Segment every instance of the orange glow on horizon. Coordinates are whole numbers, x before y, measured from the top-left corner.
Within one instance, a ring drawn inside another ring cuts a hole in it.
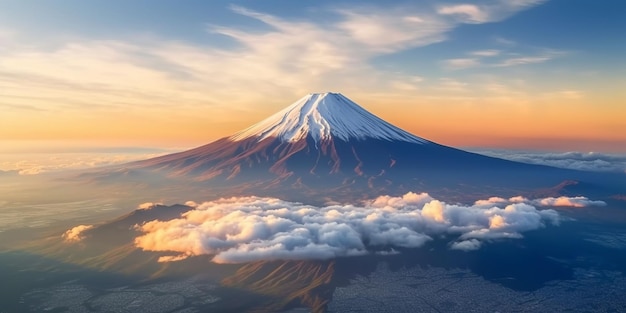
[[[512,104],[505,105],[489,104],[445,103],[416,98],[395,99],[392,106],[385,100],[368,101],[366,96],[355,101],[378,116],[418,136],[443,144],[460,147],[473,147],[523,149],[542,149],[588,151],[626,152],[626,135],[626,123],[617,107],[599,110],[587,103],[538,105]],[[276,102],[270,105],[254,106],[243,104],[233,109],[199,108],[193,111],[181,111],[163,112],[159,110],[147,110],[121,114],[117,112],[105,112],[98,114],[77,111],[73,114],[31,113],[28,117],[4,115],[0,124],[0,133],[5,134],[1,140],[45,140],[90,141],[97,145],[129,145],[160,147],[184,147],[201,145],[232,134],[262,120],[291,102],[287,101],[281,105]]]

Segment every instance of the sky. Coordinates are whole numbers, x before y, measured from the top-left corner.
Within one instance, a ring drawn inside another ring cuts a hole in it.
[[[45,0],[0,0],[0,152],[50,151],[59,152],[76,147],[99,149],[110,147],[135,147],[184,148],[202,145],[247,127],[311,92],[338,91],[389,122],[424,138],[456,147],[626,153],[626,1],[614,0],[353,1],[283,1]]]

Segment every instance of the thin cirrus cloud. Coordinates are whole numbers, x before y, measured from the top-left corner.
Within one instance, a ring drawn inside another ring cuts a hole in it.
[[[484,50],[473,51],[468,53],[469,57],[447,59],[442,62],[444,67],[451,70],[458,70],[477,67],[508,67],[519,66],[542,63],[549,61],[567,54],[566,52],[552,49],[544,49],[538,53],[525,55],[518,53],[504,53],[500,50],[488,49]]]
[[[521,197],[509,199],[494,198],[472,205],[449,204],[432,198],[427,193],[408,193],[400,197],[382,196],[360,205],[333,205],[318,207],[273,198],[253,197],[233,197],[202,203],[178,218],[166,221],[155,220],[136,227],[142,234],[135,239],[135,245],[144,250],[170,253],[160,258],[161,262],[180,260],[190,256],[209,255],[215,263],[236,263],[278,259],[301,260],[324,259],[373,253],[382,254],[393,254],[398,252],[392,247],[417,248],[436,237],[446,236],[450,241],[449,248],[468,251],[477,249],[487,241],[496,239],[521,238],[524,232],[560,223],[559,214],[551,209],[539,209],[531,203],[543,206],[547,203],[533,202]]]
[[[462,21],[466,22],[475,23],[484,23],[490,21],[491,16],[487,10],[476,5],[470,4],[460,4],[456,5],[443,6],[438,9],[438,13],[445,15],[451,15],[459,17]]]
[[[470,55],[482,57],[494,57],[500,55],[501,51],[501,50],[492,49],[489,49],[485,50],[480,50],[471,52]]]
[[[485,1],[478,4],[467,4],[467,3],[443,5],[438,7],[437,12],[442,15],[446,16],[450,16],[461,22],[466,23],[480,24],[484,23],[500,21],[520,11],[547,1],[545,0],[496,0],[494,1]]]
[[[477,67],[481,65],[479,59],[475,58],[458,58],[454,59],[449,59],[444,61],[445,67],[449,69],[456,70]]]
[[[32,44],[17,33],[5,31],[1,39],[10,49],[3,50],[0,72],[4,92],[0,100],[12,105],[12,109],[29,107],[57,111],[77,110],[88,104],[90,108],[115,110],[130,105],[154,108],[171,107],[173,103],[219,105],[227,98],[229,103],[249,101],[252,96],[262,100],[266,95],[286,90],[298,95],[314,89],[371,90],[377,92],[388,92],[398,86],[407,91],[403,82],[410,81],[416,73],[405,75],[380,69],[370,64],[370,60],[376,57],[447,40],[447,34],[466,21],[450,18],[454,12],[473,11],[464,6],[454,8],[410,7],[383,8],[379,7],[334,8],[325,11],[334,20],[321,22],[313,18],[296,20],[287,19],[233,5],[233,12],[265,24],[270,29],[253,31],[225,25],[208,25],[206,31],[226,36],[238,44],[230,48],[207,46],[164,38],[154,39],[144,37],[133,40],[120,39],[98,40],[61,36],[58,43],[50,48]],[[538,2],[524,1],[511,5],[503,1],[492,1],[490,5],[473,13],[472,23],[493,21],[501,19]],[[240,89],[246,87],[247,93],[241,96]]]
[[[552,59],[552,57],[548,56],[527,56],[523,57],[519,57],[511,58],[506,59],[501,62],[496,64],[495,66],[504,67],[532,64],[541,63],[545,62]]]

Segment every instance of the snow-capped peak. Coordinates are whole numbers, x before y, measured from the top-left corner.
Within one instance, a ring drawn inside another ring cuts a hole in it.
[[[311,136],[315,142],[326,139],[337,138],[347,141],[351,139],[363,140],[367,138],[418,143],[427,143],[427,141],[398,128],[372,114],[341,94],[329,92],[325,93],[312,93],[305,96],[288,107],[264,120],[248,128],[233,135],[230,139],[236,141],[253,137],[257,137],[259,141],[273,136],[284,142],[294,142],[305,139],[307,135]]]

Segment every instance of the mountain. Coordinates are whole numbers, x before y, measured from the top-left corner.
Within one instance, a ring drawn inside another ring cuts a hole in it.
[[[97,189],[102,194],[128,198],[149,196],[167,203],[167,194],[173,194],[179,199],[211,200],[220,197],[256,195],[315,205],[337,202],[354,204],[355,219],[368,218],[377,214],[358,217],[359,201],[385,195],[400,195],[409,191],[424,192],[449,203],[460,202],[469,203],[494,196],[506,198],[520,195],[531,198],[583,195],[595,199],[603,199],[624,194],[624,174],[590,173],[508,161],[444,146],[409,133],[377,117],[342,95],[334,93],[308,94],[281,111],[242,131],[195,149],[103,169],[79,176],[111,188]],[[339,288],[371,279],[383,261],[391,269],[430,268],[468,268],[487,280],[511,287],[524,285],[539,288],[544,282],[568,278],[571,265],[561,261],[563,253],[577,259],[581,244],[572,244],[565,253],[559,234],[567,234],[585,244],[591,244],[575,225],[559,233],[550,228],[540,229],[533,239],[509,245],[487,236],[490,246],[470,253],[453,250],[451,239],[477,243],[479,239],[465,240],[451,231],[432,236],[423,248],[386,243],[378,247],[371,237],[361,235],[364,245],[377,246],[370,253],[359,256],[331,258],[327,260],[309,259],[260,259],[240,264],[218,264],[213,261],[212,242],[222,242],[220,249],[245,246],[251,254],[273,249],[265,246],[254,247],[259,238],[248,234],[257,232],[266,234],[265,225],[255,217],[238,219],[247,211],[235,213],[237,228],[208,216],[223,214],[189,204],[168,206],[156,204],[136,210],[115,220],[82,228],[77,242],[55,234],[36,244],[33,249],[44,255],[89,268],[116,272],[158,282],[169,281],[182,282],[199,279],[211,293],[223,299],[215,303],[187,303],[201,311],[238,312],[276,312],[305,306],[313,312],[325,312]],[[310,244],[343,249],[343,245],[332,245],[330,240],[317,238],[323,236],[351,240],[342,230],[351,227],[344,221],[321,222],[311,218],[314,229],[297,228],[317,235],[301,237],[282,231],[274,236],[272,244],[283,249],[296,250]],[[170,245],[153,249],[137,244],[147,223],[158,229],[157,240],[200,250],[173,259]],[[380,236],[394,236],[414,241],[407,226],[393,233],[393,221],[380,224]],[[451,226],[475,231],[481,224],[470,217],[472,212],[459,208],[460,215],[449,216],[449,220],[469,218],[472,226]],[[534,216],[514,209],[512,214],[519,217],[523,225]],[[229,237],[251,237],[232,247]],[[506,238],[517,238],[512,228],[504,228]],[[403,282],[386,279],[383,295],[386,288]],[[272,219],[277,225],[286,220],[277,213]],[[467,277],[445,274],[457,283]],[[216,231],[212,227],[233,229],[224,233]],[[492,220],[481,214],[488,226],[492,228]],[[159,223],[175,223],[177,227],[169,228]],[[422,299],[411,296],[410,302],[420,303]],[[415,115],[415,121],[419,123],[419,112],[407,112]],[[410,215],[411,222],[419,220],[416,215]],[[547,258],[545,251],[558,253]],[[462,307],[448,306],[450,312]],[[349,295],[351,301],[362,301]],[[418,215],[423,219],[424,207]],[[447,298],[450,291],[442,290]]]
[[[165,178],[210,187],[222,196],[248,194],[275,196],[301,201],[310,198],[318,199],[323,196],[334,200],[348,198],[352,199],[385,194],[397,194],[413,190],[426,191],[438,196],[457,197],[463,195],[506,194],[515,195],[534,188],[548,188],[568,179],[579,179],[574,172],[550,167],[520,163],[480,155],[441,145],[414,135],[379,118],[339,93],[311,93],[281,111],[244,130],[195,149],[131,163],[97,176],[102,180],[132,179],[139,182],[145,174],[145,181],[156,182],[155,173]],[[407,112],[415,115],[415,121],[419,123],[419,113]]]

